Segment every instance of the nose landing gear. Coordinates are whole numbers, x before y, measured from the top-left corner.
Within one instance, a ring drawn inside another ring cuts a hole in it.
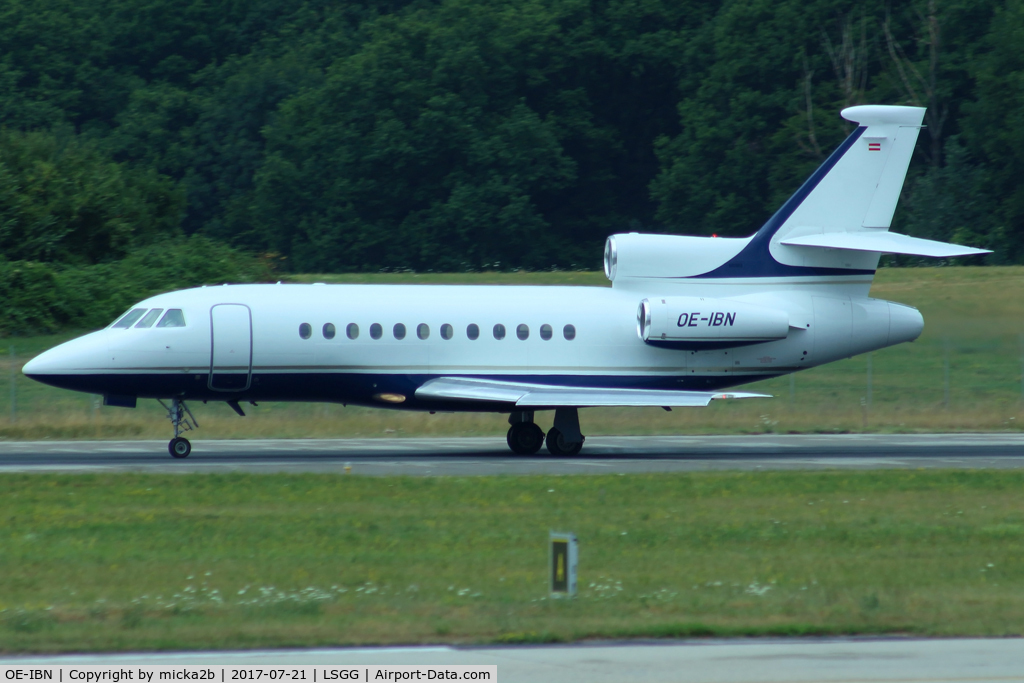
[[[169,443],[168,449],[171,456],[175,458],[187,458],[191,451],[191,444],[185,437],[174,437]]]
[[[171,456],[178,459],[187,458],[191,451],[191,443],[185,438],[180,436],[180,433],[198,428],[198,423],[182,399],[171,399],[171,405],[167,406],[162,400],[157,400],[168,412],[168,417],[171,421],[174,429],[174,438],[168,443],[168,450]]]

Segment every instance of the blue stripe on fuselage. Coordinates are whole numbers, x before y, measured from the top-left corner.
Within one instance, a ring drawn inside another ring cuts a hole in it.
[[[458,377],[566,387],[708,391],[714,391],[771,378],[775,374],[746,374],[650,376],[646,375],[522,375],[500,374],[429,374],[299,373],[254,373],[249,390],[234,392],[211,391],[207,386],[208,374],[124,374],[36,375],[29,378],[57,387],[89,393],[146,398],[179,397],[190,400],[226,401],[231,400],[321,402],[347,403],[386,408],[469,411],[503,411],[500,404],[490,402],[454,401],[441,404],[436,401],[421,401],[415,398],[415,391],[427,381],[441,377]],[[408,397],[404,404],[390,405],[374,401],[372,396],[381,393],[397,393]]]

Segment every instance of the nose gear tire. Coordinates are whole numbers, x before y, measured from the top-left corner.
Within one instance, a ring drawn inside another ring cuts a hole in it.
[[[173,439],[169,442],[168,449],[171,456],[178,459],[187,458],[191,451],[191,445],[189,441],[181,436]]]

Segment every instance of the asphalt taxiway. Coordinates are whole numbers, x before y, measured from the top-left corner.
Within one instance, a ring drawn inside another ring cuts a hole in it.
[[[512,456],[502,438],[419,438],[272,440],[195,440],[191,457],[178,461],[169,457],[165,441],[64,441],[0,442],[0,472],[56,472],[135,471],[158,472],[346,472],[357,475],[469,476],[503,474],[588,474],[677,472],[711,470],[932,468],[1024,468],[1024,434],[834,435],[763,435],[741,436],[589,437],[581,455],[571,458],[553,458],[543,451],[534,457]]]
[[[347,666],[370,665],[497,665],[498,682],[505,683],[556,681],[563,683],[725,683],[884,682],[891,683],[1024,681],[1024,639],[968,639],[856,638],[852,639],[791,639],[709,640],[646,642],[593,642],[561,646],[511,647],[428,647],[285,650],[266,650],[241,652],[145,653],[110,655],[82,655],[0,658],[0,668],[44,664],[169,665],[316,665]]]

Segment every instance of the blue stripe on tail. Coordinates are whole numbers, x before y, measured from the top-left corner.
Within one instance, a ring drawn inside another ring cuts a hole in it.
[[[785,277],[794,277],[874,274],[874,270],[793,266],[782,264],[775,260],[769,252],[770,240],[800,205],[863,134],[867,127],[858,127],[822,164],[762,227],[740,253],[718,268],[706,273],[681,279]]]

